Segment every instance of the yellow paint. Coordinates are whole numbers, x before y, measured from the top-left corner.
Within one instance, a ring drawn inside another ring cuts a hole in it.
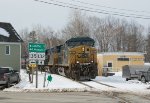
[[[93,47],[88,46],[84,45],[80,45],[82,46],[75,47],[70,49],[69,51],[70,53],[68,62],[70,63],[68,64],[74,64],[78,62],[81,63],[89,63],[93,62],[96,63],[97,61],[97,53],[95,48]],[[86,54],[86,58],[84,58],[81,56],[83,52],[84,53]]]
[[[113,52],[115,53],[106,53],[98,54],[97,58],[98,62],[98,67],[99,73],[97,74],[101,76],[103,72],[103,68],[109,68],[110,73],[111,72],[115,72],[122,71],[122,66],[127,65],[144,65],[144,54],[140,53],[130,52],[131,53],[125,52],[117,53]],[[117,59],[119,58],[129,58],[129,62],[127,59],[127,61],[123,60],[121,61]],[[111,64],[112,62],[112,67],[108,67],[108,63],[109,63]]]
[[[36,68],[37,65],[35,64],[29,64],[29,67],[34,68]]]

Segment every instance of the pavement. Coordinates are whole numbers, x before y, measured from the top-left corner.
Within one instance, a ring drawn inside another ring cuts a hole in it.
[[[5,92],[1,91],[0,94],[0,103],[149,103],[150,99],[149,97],[146,98],[131,94],[113,93],[107,93],[99,92],[101,93],[91,92],[72,92],[54,93],[23,93]]]

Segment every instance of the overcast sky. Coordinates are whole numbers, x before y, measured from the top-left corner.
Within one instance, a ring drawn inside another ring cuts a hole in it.
[[[0,22],[10,22],[14,27],[17,31],[18,31],[26,27],[30,28],[35,24],[40,24],[44,26],[49,26],[56,30],[60,30],[61,29],[67,24],[69,18],[70,12],[71,14],[72,9],[66,8],[48,4],[37,2],[33,0],[0,0]],[[126,15],[132,14],[141,15],[144,17],[146,17],[146,16],[150,18],[150,0],[42,0],[45,1],[59,4],[56,1],[68,3],[71,3],[75,5],[84,6],[95,9],[100,9],[97,11],[104,10],[110,11],[109,14],[113,13],[114,12],[124,13]],[[130,18],[116,16],[114,17],[125,18],[129,20],[135,20],[139,23],[145,26],[148,26],[146,25],[150,24],[150,19],[146,19]],[[98,16],[96,17],[109,16],[105,14],[86,12],[87,15]],[[85,4],[82,4],[76,1],[78,1],[93,4],[97,5],[101,5],[99,7]],[[126,10],[121,10],[124,9]]]

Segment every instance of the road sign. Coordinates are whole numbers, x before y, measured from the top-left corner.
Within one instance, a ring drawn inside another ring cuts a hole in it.
[[[29,43],[29,48],[28,46],[29,52],[36,52],[40,53],[45,52],[45,44],[35,43]]]
[[[31,52],[29,54],[29,59],[32,60],[45,60],[45,53],[41,53]]]
[[[48,75],[47,80],[51,82],[52,80],[52,76],[50,75]]]
[[[31,52],[30,54],[29,52],[29,59],[32,60],[36,60],[37,58],[36,53],[35,52]]]
[[[37,59],[40,60],[45,60],[45,53],[37,53]]]
[[[36,61],[35,60],[31,60],[30,62],[29,60],[29,67],[31,67],[35,68],[36,66]]]
[[[29,51],[29,59],[32,60],[45,60],[45,44],[33,43],[29,43],[29,49],[28,47]]]
[[[38,64],[39,65],[44,65],[44,61],[40,61],[39,59]]]

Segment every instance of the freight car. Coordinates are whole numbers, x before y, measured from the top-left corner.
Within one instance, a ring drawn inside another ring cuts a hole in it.
[[[97,75],[98,72],[97,67],[97,51],[95,47],[94,46],[95,42],[92,38],[88,37],[75,37],[77,38],[72,38],[68,40],[62,45],[57,46],[46,50],[45,55],[46,53],[46,57],[45,64],[48,68],[51,73],[54,73],[62,75],[75,80],[87,80],[94,79]]]

